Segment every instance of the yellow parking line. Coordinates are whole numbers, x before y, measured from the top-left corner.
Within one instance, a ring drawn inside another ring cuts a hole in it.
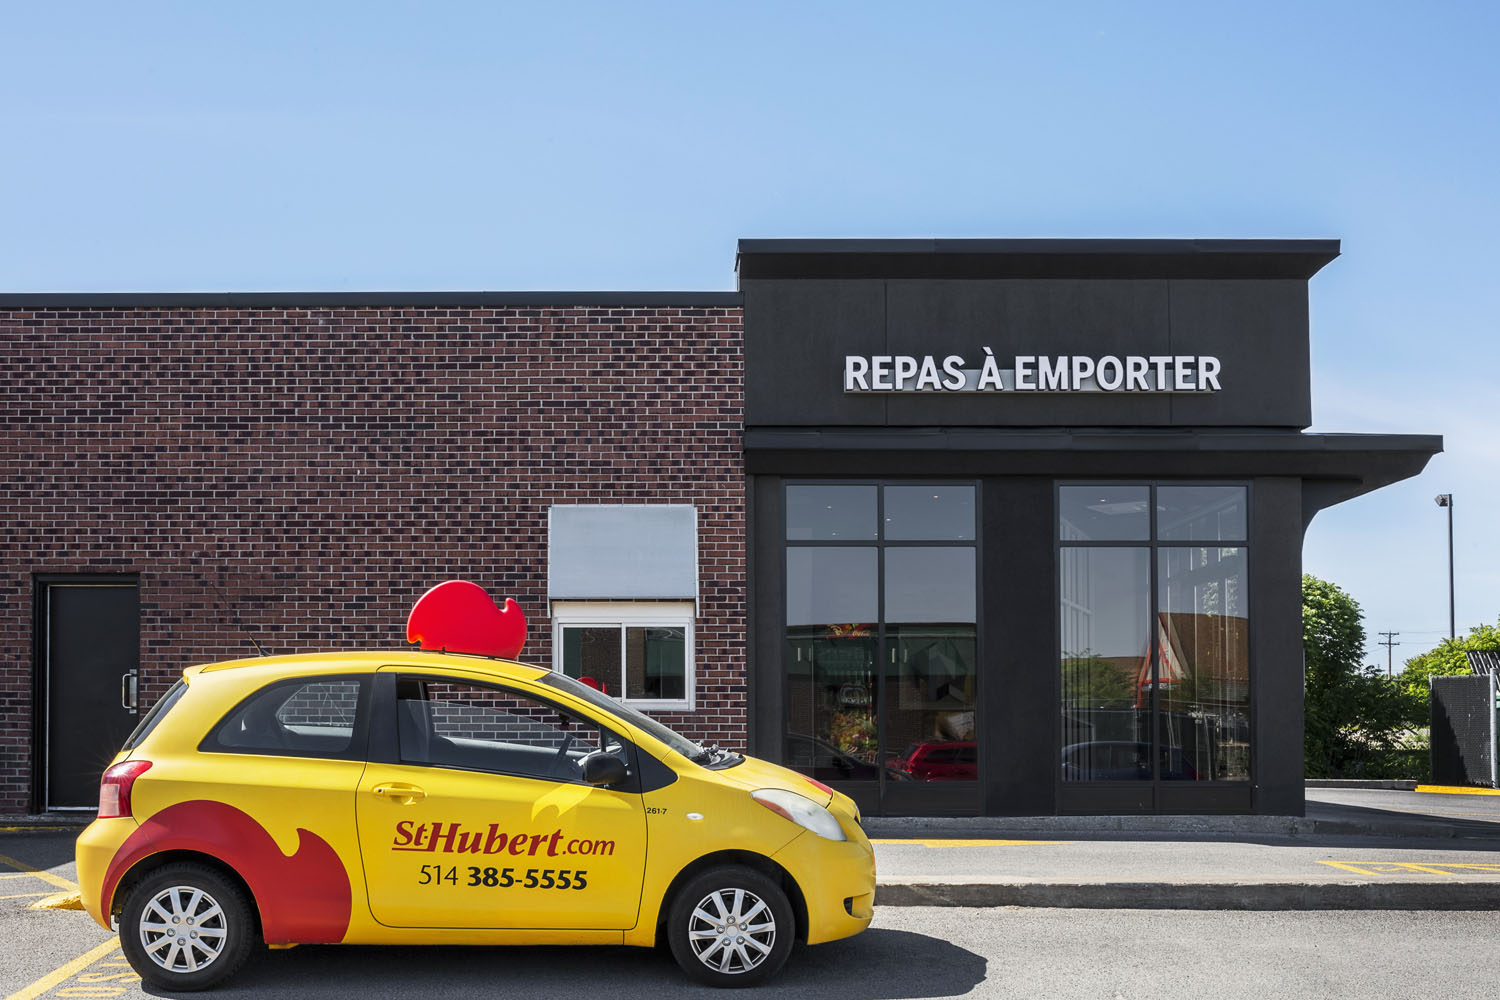
[[[1428,861],[1422,862],[1396,861],[1344,862],[1323,859],[1319,859],[1318,863],[1369,876],[1417,873],[1457,876],[1471,872],[1500,875],[1500,863],[1487,863]],[[1450,869],[1462,869],[1457,872]]]
[[[1421,793],[1448,794],[1493,795],[1500,795],[1500,789],[1462,786],[1417,785],[1415,791]]]
[[[1048,845],[1063,844],[1070,842],[1030,840],[970,839],[871,839],[871,844],[896,845],[912,845],[932,848]]]
[[[41,892],[39,893],[28,893],[5,895],[0,895],[0,900],[24,898],[32,898],[50,895],[51,893]]]
[[[78,891],[79,885],[46,871],[34,867],[26,863],[4,855],[0,855],[0,863],[20,870],[17,875],[24,874],[40,879],[65,890]]]
[[[33,1000],[102,959],[119,950],[120,946],[118,938],[112,938],[67,963],[26,987],[10,995],[4,1000]]]
[[[83,828],[75,826],[0,826],[0,832],[16,832],[49,831],[74,830],[81,832]]]

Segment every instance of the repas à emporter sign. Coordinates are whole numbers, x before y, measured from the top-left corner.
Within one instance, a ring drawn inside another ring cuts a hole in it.
[[[988,347],[979,367],[971,367],[964,356],[898,355],[845,356],[843,390],[847,393],[880,392],[1131,392],[1180,393],[1221,391],[1219,358],[1199,355],[1100,356],[1074,355],[1014,355],[1010,368],[1004,368]]]

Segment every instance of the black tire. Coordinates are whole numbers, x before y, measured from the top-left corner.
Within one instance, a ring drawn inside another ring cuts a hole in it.
[[[255,936],[255,925],[249,899],[238,885],[210,866],[192,863],[175,863],[152,872],[134,886],[124,904],[118,924],[122,949],[131,966],[147,982],[166,991],[187,992],[208,989],[225,981],[241,967],[249,955]],[[212,945],[216,938],[220,943],[216,951]]]
[[[726,988],[755,986],[771,978],[782,968],[792,949],[796,933],[795,918],[790,903],[778,882],[753,869],[737,865],[725,865],[700,873],[681,887],[671,902],[665,938],[677,962],[690,977],[705,985]],[[718,918],[710,922],[705,915]]]

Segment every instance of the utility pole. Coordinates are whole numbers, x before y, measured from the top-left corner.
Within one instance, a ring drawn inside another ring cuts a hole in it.
[[[1455,619],[1453,541],[1453,499],[1452,494],[1440,494],[1435,499],[1436,504],[1447,509],[1448,531],[1449,594],[1450,598],[1450,640],[1456,639]]]
[[[1388,656],[1388,679],[1392,677],[1392,662],[1391,655],[1392,647],[1401,644],[1393,639],[1401,633],[1394,631],[1382,631],[1377,633],[1385,637],[1384,641],[1376,644],[1387,646]]]

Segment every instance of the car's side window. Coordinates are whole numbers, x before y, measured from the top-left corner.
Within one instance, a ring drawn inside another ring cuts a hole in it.
[[[201,749],[212,752],[234,752],[283,756],[346,757],[355,755],[368,678],[340,676],[298,679],[276,683],[256,692],[237,705],[204,740]]]
[[[555,706],[502,687],[405,676],[397,683],[398,737],[401,758],[404,762],[570,782],[582,782],[582,758],[594,752],[622,753],[622,741],[601,726]]]

